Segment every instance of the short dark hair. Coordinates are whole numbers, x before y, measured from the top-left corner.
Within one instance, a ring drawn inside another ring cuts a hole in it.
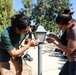
[[[11,23],[13,28],[15,29],[17,27],[21,30],[25,28],[30,25],[30,19],[22,13],[18,13],[20,14],[15,14],[15,15],[11,17]]]

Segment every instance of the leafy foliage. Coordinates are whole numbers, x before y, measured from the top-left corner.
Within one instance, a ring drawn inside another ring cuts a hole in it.
[[[23,0],[23,4],[25,8],[24,11],[25,9],[26,13],[28,13],[30,18],[32,19],[30,20],[33,20],[36,26],[41,25],[43,25],[46,30],[57,31],[58,29],[55,24],[55,19],[58,13],[64,12],[62,11],[67,7],[71,7],[71,3],[70,5],[69,0],[37,0],[37,5],[35,2],[34,4],[30,1],[32,0]],[[27,11],[28,10],[30,11]]]
[[[22,11],[24,11],[26,16],[31,17],[32,12],[32,8],[33,4],[32,6],[32,0],[22,0],[22,2],[24,6],[25,9],[22,9]]]
[[[6,26],[10,25],[10,18],[12,14],[13,9],[12,11],[13,7],[13,0],[0,0],[0,33]]]

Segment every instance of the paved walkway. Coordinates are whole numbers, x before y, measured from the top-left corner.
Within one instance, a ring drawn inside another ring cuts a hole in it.
[[[62,55],[57,52],[54,51],[56,47],[55,46],[51,44],[52,45],[46,44],[43,45],[42,54],[42,75],[58,75],[63,65],[66,61],[67,60],[63,58]],[[31,47],[28,51],[29,54],[33,57],[33,61],[29,62],[31,61],[23,61],[23,74],[21,75],[38,75],[38,48],[37,47],[33,48]],[[11,68],[13,68],[12,65]],[[12,74],[15,75],[15,73]]]

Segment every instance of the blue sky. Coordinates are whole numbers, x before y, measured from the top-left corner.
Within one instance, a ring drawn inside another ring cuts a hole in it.
[[[17,11],[21,9],[19,8],[24,8],[22,4],[22,0],[14,0],[14,9],[18,10]],[[36,0],[33,0],[33,3],[36,3]]]
[[[18,11],[19,10],[21,9],[19,8],[23,8],[22,1],[23,0],[14,0],[14,9]],[[73,10],[70,11],[74,11],[73,18],[76,19],[76,0],[70,0],[70,1],[73,5],[72,4]],[[36,0],[33,0],[33,2],[36,2]]]
[[[70,1],[73,5],[72,4],[73,10],[70,11],[74,11],[73,18],[76,19],[76,0],[70,0]]]

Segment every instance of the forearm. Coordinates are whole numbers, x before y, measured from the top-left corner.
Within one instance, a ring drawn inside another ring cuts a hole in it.
[[[25,46],[18,49],[14,49],[10,51],[8,51],[10,55],[15,57],[20,55],[24,53],[30,46],[28,43],[26,46],[25,44]]]
[[[61,48],[59,49],[68,54],[69,54],[72,52],[67,48],[68,47],[61,44],[61,43],[55,40],[52,42],[59,48]]]
[[[23,54],[29,47],[30,49],[30,45],[28,44],[26,45],[25,45],[19,49],[17,50],[16,50],[15,54],[18,55]]]
[[[27,41],[29,42],[22,47],[18,49],[8,50],[10,51],[8,51],[11,56],[17,56],[23,54],[28,48],[36,46],[38,43],[37,41],[31,40],[32,41]]]

